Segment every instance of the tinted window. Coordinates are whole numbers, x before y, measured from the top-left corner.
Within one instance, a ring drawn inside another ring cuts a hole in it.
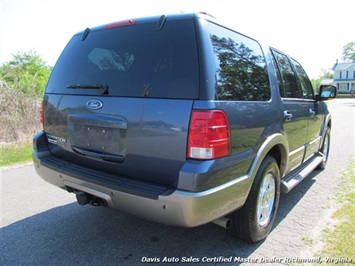
[[[107,84],[110,96],[179,98],[198,98],[198,65],[195,35],[192,20],[177,20],[175,21],[166,21],[163,28],[159,31],[156,30],[156,23],[143,24],[104,30],[92,30],[83,42],[81,34],[73,37],[63,52],[54,69],[51,77],[47,86],[47,93],[61,93],[98,95],[99,90],[77,88],[68,90],[67,86],[78,84]]]
[[[300,82],[303,98],[308,99],[312,99],[314,98],[312,85],[304,69],[303,68],[296,60],[292,59],[291,59],[293,63],[294,67]]]
[[[272,51],[276,61],[277,66],[277,70],[280,72],[282,80],[283,88],[283,90],[281,90],[281,96],[287,98],[302,98],[302,97],[298,88],[297,80],[292,68],[292,67],[286,55],[283,54],[273,50]]]
[[[278,82],[279,89],[281,97],[283,98],[285,97],[285,93],[283,88],[283,84],[281,75],[280,70],[276,61],[275,57],[273,56],[272,55],[272,60],[275,68]]]
[[[214,24],[210,23],[208,27],[217,63],[217,94],[217,99],[222,100],[260,101],[266,101],[270,99],[270,89],[267,70],[265,60],[261,49],[258,43],[251,39],[237,33]]]

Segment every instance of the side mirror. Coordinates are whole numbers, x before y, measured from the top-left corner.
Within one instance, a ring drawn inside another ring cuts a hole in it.
[[[317,98],[319,98],[316,100],[322,101],[327,100],[331,100],[335,98],[336,98],[337,92],[337,88],[335,86],[331,85],[321,85],[319,90],[319,94]]]

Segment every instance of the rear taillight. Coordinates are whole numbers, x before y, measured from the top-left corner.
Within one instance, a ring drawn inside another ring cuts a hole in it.
[[[40,112],[40,121],[42,125],[43,130],[45,129],[44,124],[44,100],[42,100]]]
[[[228,120],[226,114],[220,110],[193,110],[191,118],[189,132],[187,157],[194,159],[214,159],[225,156],[230,155],[230,133]]]

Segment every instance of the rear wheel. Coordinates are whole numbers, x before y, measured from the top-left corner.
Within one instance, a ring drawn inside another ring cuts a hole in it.
[[[318,165],[317,169],[322,170],[324,170],[326,166],[328,160],[330,148],[330,128],[328,127],[325,134],[321,150],[320,151],[323,155],[323,159],[321,163]]]
[[[266,238],[272,227],[276,214],[280,196],[280,173],[278,165],[275,159],[271,156],[267,156],[262,163],[258,171],[248,197],[243,207],[232,214],[231,213],[232,224],[231,228],[234,236],[241,238],[248,242],[254,243]]]

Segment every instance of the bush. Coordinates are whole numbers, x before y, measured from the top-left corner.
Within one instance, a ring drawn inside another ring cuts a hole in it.
[[[6,82],[0,80],[0,119],[1,123],[0,128],[0,143],[21,142],[30,140],[34,134],[41,129],[40,118],[41,98],[38,96],[29,96],[20,90],[14,90],[9,87]]]
[[[1,65],[0,72],[0,144],[5,143],[20,142],[29,141],[36,132],[41,129],[39,114],[40,110],[42,96],[52,68],[46,65],[46,63],[33,49],[28,52],[23,53],[19,52],[14,55],[12,60]]]

